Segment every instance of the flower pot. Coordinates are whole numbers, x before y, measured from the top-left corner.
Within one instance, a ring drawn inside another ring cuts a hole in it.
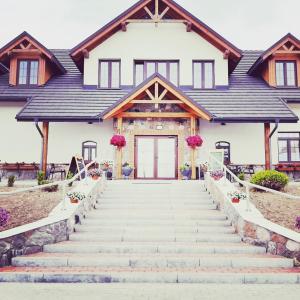
[[[184,178],[189,179],[191,178],[192,170],[190,169],[183,169],[185,170],[181,170],[181,173]]]
[[[218,181],[222,178],[224,177],[222,176],[214,176],[213,179],[217,181]]]
[[[78,202],[78,199],[70,198],[70,202],[73,204],[78,204],[79,200]]]
[[[126,177],[129,177],[131,174],[133,169],[131,168],[126,167],[122,167],[122,175]]]
[[[100,176],[96,175],[95,175],[93,176],[92,177],[93,180],[98,180]]]
[[[238,198],[233,198],[231,199],[232,203],[239,203],[240,201],[240,199]]]

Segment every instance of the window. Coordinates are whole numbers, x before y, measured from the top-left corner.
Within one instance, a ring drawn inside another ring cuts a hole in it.
[[[177,86],[179,85],[179,61],[135,61],[135,85],[137,86],[152,75],[156,73],[158,73],[164,77],[172,83]]]
[[[18,84],[21,85],[37,85],[38,83],[38,72],[39,64],[38,60],[19,60],[18,63]]]
[[[294,87],[297,85],[296,82],[296,62],[294,61],[277,61],[276,64],[276,82],[277,86],[286,87]]]
[[[225,141],[220,141],[215,143],[215,148],[218,149],[223,149],[224,151],[224,164],[226,165],[230,164],[231,160],[230,145],[230,143]]]
[[[279,132],[278,135],[278,144],[279,162],[300,162],[300,132]]]
[[[99,63],[99,87],[105,89],[109,89],[120,88],[120,69],[121,65],[120,60],[100,60]]]
[[[213,89],[215,84],[214,81],[215,81],[214,76],[214,62],[212,61],[194,61],[193,64],[193,84],[195,89]]]
[[[87,141],[82,143],[82,156],[85,162],[86,161],[90,161],[94,160],[97,156],[97,143],[92,141]]]

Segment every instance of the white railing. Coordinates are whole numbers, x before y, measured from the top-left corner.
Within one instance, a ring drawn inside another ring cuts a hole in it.
[[[263,191],[272,193],[289,199],[300,200],[300,196],[297,196],[286,193],[281,192],[268,188],[251,183],[247,181],[244,181],[240,179],[230,170],[224,165],[224,163],[216,159],[213,155],[209,154],[208,153],[209,159],[209,161],[212,160],[219,165],[220,169],[224,172],[224,178],[225,184],[227,180],[229,184],[230,183],[232,182],[228,180],[227,175],[228,174],[237,182],[244,187],[245,187],[246,193],[246,210],[250,212],[250,200],[251,202],[250,188],[254,188],[259,190],[263,190]]]
[[[70,179],[66,179],[62,181],[57,181],[42,185],[39,185],[27,188],[22,188],[17,190],[6,192],[0,192],[0,197],[8,196],[12,196],[21,193],[39,190],[42,189],[49,187],[56,186],[61,186],[62,188],[62,209],[65,209],[66,205],[65,206],[66,198],[66,186],[72,183],[79,178],[81,179],[81,175],[85,172],[85,179],[82,180],[86,182],[86,181],[88,177],[87,175],[89,167],[90,167],[94,164],[98,163],[97,157],[96,159],[91,162],[84,167],[83,169]],[[104,171],[102,178],[105,176],[106,178],[106,175]],[[102,181],[101,185],[102,183],[103,185],[103,179]]]

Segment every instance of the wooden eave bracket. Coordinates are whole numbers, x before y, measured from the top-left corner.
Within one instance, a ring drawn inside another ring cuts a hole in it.
[[[228,59],[230,55],[230,49],[229,51],[228,49],[224,51],[223,57],[224,59]]]
[[[89,51],[87,49],[83,49],[82,51],[82,55],[83,53],[84,58],[88,59],[89,57]]]

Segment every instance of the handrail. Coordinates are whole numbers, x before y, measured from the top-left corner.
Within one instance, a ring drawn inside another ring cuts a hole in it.
[[[230,170],[224,165],[225,164],[214,157],[214,156],[209,153],[208,156],[214,160],[215,162],[219,164],[222,170],[225,171],[225,179],[226,177],[226,173],[229,173],[235,180],[235,181],[239,183],[246,188],[246,196],[247,206],[247,210],[250,210],[250,187],[268,192],[282,196],[286,198],[298,200],[300,200],[300,196],[297,196],[286,193],[281,192],[268,188],[251,183],[240,179]]]
[[[66,185],[71,183],[78,179],[79,175],[81,178],[81,174],[86,173],[89,167],[98,162],[98,160],[96,157],[95,160],[91,161],[87,166],[86,164],[84,169],[83,169],[75,175],[70,179],[66,179],[62,181],[51,182],[51,183],[43,185],[39,185],[27,188],[22,188],[14,191],[6,192],[0,192],[0,197],[3,196],[9,196],[25,192],[33,191],[45,188],[50,187],[57,185],[62,186],[60,185],[66,186]]]

